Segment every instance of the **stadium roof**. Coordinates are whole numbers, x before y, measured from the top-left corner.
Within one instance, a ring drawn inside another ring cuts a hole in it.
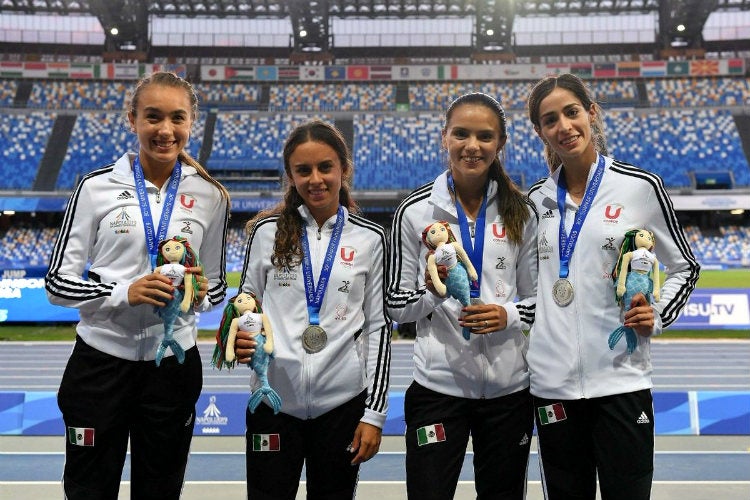
[[[490,54],[495,58],[563,54],[658,54],[662,51],[685,50],[717,52],[750,50],[750,38],[706,41],[703,37],[704,24],[712,12],[750,10],[750,0],[303,0],[0,0],[0,13],[74,15],[94,15],[105,32],[105,51],[117,51],[126,48],[153,57],[174,55],[175,47],[158,46],[151,41],[149,22],[155,18],[193,18],[275,19],[290,22],[287,47],[189,47],[192,55],[263,57],[287,57],[292,53],[308,54],[321,53],[341,58],[462,57]],[[517,18],[550,18],[566,16],[614,16],[648,14],[658,19],[654,41],[629,43],[589,43],[557,45],[521,45],[514,39],[513,26]],[[471,19],[471,33],[465,46],[415,47],[337,46],[332,21],[356,19]],[[24,52],[55,52],[53,45],[15,43],[12,48]],[[7,41],[0,48],[6,52],[10,51]]]

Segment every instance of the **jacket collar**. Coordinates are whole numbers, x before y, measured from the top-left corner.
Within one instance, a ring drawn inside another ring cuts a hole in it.
[[[435,178],[430,196],[428,200],[430,203],[451,215],[455,220],[458,217],[454,201],[448,187],[448,169]],[[490,180],[489,183],[487,204],[490,205],[497,194],[498,186],[496,180]]]
[[[303,202],[298,208],[298,210],[303,219],[306,223],[308,227],[312,228],[317,231],[317,223],[306,205]],[[322,230],[328,232],[332,231],[336,221],[336,213],[328,219],[327,219],[322,228]],[[348,209],[344,205],[343,209],[344,217],[344,225],[348,221],[349,215]]]
[[[131,186],[135,185],[132,166],[132,162],[136,155],[135,153],[127,152],[120,157],[114,164],[113,170],[110,177],[115,181]],[[183,163],[181,171],[181,180],[188,176],[197,174],[197,170],[193,167]]]

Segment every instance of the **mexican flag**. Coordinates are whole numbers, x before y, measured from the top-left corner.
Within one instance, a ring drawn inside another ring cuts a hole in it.
[[[432,443],[441,442],[446,440],[443,424],[440,423],[422,427],[417,429],[417,433],[418,445],[420,446]]]
[[[562,403],[556,403],[554,404],[537,408],[541,424],[544,425],[564,420],[567,418]]]
[[[84,428],[68,427],[68,434],[69,442],[74,445],[81,446],[94,446],[94,440],[95,432],[94,428]]]
[[[279,434],[252,434],[253,442],[253,451],[280,451],[280,441]]]

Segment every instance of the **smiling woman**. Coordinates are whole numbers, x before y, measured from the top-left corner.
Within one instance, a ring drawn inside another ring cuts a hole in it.
[[[63,483],[66,498],[117,497],[127,441],[131,443],[132,496],[176,499],[180,496],[194,422],[195,405],[202,386],[202,365],[197,347],[196,313],[223,302],[226,289],[224,251],[229,205],[228,192],[184,150],[197,109],[197,98],[191,83],[171,73],[157,72],[139,81],[127,109],[128,123],[138,138],[138,152],[125,152],[115,163],[91,172],[81,180],[69,201],[44,282],[50,303],[78,309],[79,316],[74,347],[59,387],[58,403],[68,429],[86,429],[97,446],[84,446],[72,437],[67,443]],[[187,275],[203,274],[209,282],[201,281],[174,321],[162,321],[157,312],[179,294],[169,277],[156,270],[160,242],[169,238],[188,240],[204,264],[193,261],[181,269]],[[160,348],[164,336],[169,336],[169,351]],[[107,370],[107,383],[102,385],[101,370]]]
[[[351,155],[341,132],[329,123],[315,120],[297,126],[286,140],[283,153],[287,189],[282,202],[256,216],[247,225],[249,234],[239,290],[256,296],[274,331],[275,361],[267,367],[267,381],[256,373],[250,382],[254,392],[264,391],[264,381],[274,387],[283,402],[280,413],[266,404],[246,409],[246,450],[247,488],[248,498],[294,498],[304,462],[308,492],[313,496],[331,498],[352,497],[357,486],[359,465],[378,453],[388,405],[391,324],[385,312],[384,294],[387,245],[383,228],[360,216],[350,193],[353,170]],[[248,332],[237,331],[236,358],[241,363],[254,362],[259,345]],[[274,454],[263,453],[270,435],[283,443]]]

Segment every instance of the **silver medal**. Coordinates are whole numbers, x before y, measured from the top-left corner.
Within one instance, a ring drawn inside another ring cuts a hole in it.
[[[556,304],[561,307],[564,307],[570,304],[573,300],[574,292],[571,282],[566,279],[561,278],[554,283],[552,291],[553,298]]]
[[[473,305],[480,305],[484,304],[483,302],[480,298],[476,297],[472,298],[470,298],[470,304]]]
[[[302,336],[302,341],[304,349],[308,352],[313,353],[321,351],[327,345],[327,335],[324,329],[318,325],[310,325],[304,329]]]

